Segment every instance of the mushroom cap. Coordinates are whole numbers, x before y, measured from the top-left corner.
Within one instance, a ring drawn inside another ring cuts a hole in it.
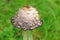
[[[35,28],[42,25],[42,23],[38,16],[38,12],[34,7],[30,6],[24,6],[20,8],[19,9],[16,13],[11,19],[12,24],[17,27],[24,30],[34,29]]]

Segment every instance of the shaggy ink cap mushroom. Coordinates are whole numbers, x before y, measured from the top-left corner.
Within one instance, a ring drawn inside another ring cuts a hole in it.
[[[11,21],[14,26],[16,26],[21,29],[26,30],[33,29],[37,27],[42,25],[42,21],[40,20],[38,16],[38,12],[34,7],[30,6],[24,6],[20,8],[19,9],[16,14],[12,17]]]

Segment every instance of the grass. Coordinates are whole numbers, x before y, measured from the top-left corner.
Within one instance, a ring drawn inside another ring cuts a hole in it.
[[[22,40],[23,39],[22,35],[22,31],[17,28],[14,28],[11,23],[10,20],[11,18],[21,6],[28,5],[30,5],[34,7],[38,10],[39,14],[40,15],[42,20],[43,20],[43,25],[42,26],[37,28],[33,30],[32,31],[33,39],[36,40],[60,40],[60,0],[0,0],[0,40]]]

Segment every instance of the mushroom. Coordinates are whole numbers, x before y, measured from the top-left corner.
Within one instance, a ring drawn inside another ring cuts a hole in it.
[[[11,21],[14,27],[15,26],[19,28],[24,30],[28,30],[32,29],[37,28],[37,27],[42,25],[42,21],[39,19],[38,12],[34,7],[30,6],[24,6],[20,8],[19,9],[16,13],[11,19]]]

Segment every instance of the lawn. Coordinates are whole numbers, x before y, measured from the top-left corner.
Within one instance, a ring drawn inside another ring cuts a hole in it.
[[[14,14],[15,16],[15,14],[18,10],[19,8],[25,5],[29,6],[30,5],[34,7],[38,10],[39,14],[39,15],[41,18],[43,22],[42,26],[39,27],[33,30],[32,31],[32,35],[34,40],[60,40],[60,0],[0,0],[0,40],[22,40],[23,36],[22,35],[22,30],[19,29],[15,27],[14,28],[10,21],[11,18]]]

